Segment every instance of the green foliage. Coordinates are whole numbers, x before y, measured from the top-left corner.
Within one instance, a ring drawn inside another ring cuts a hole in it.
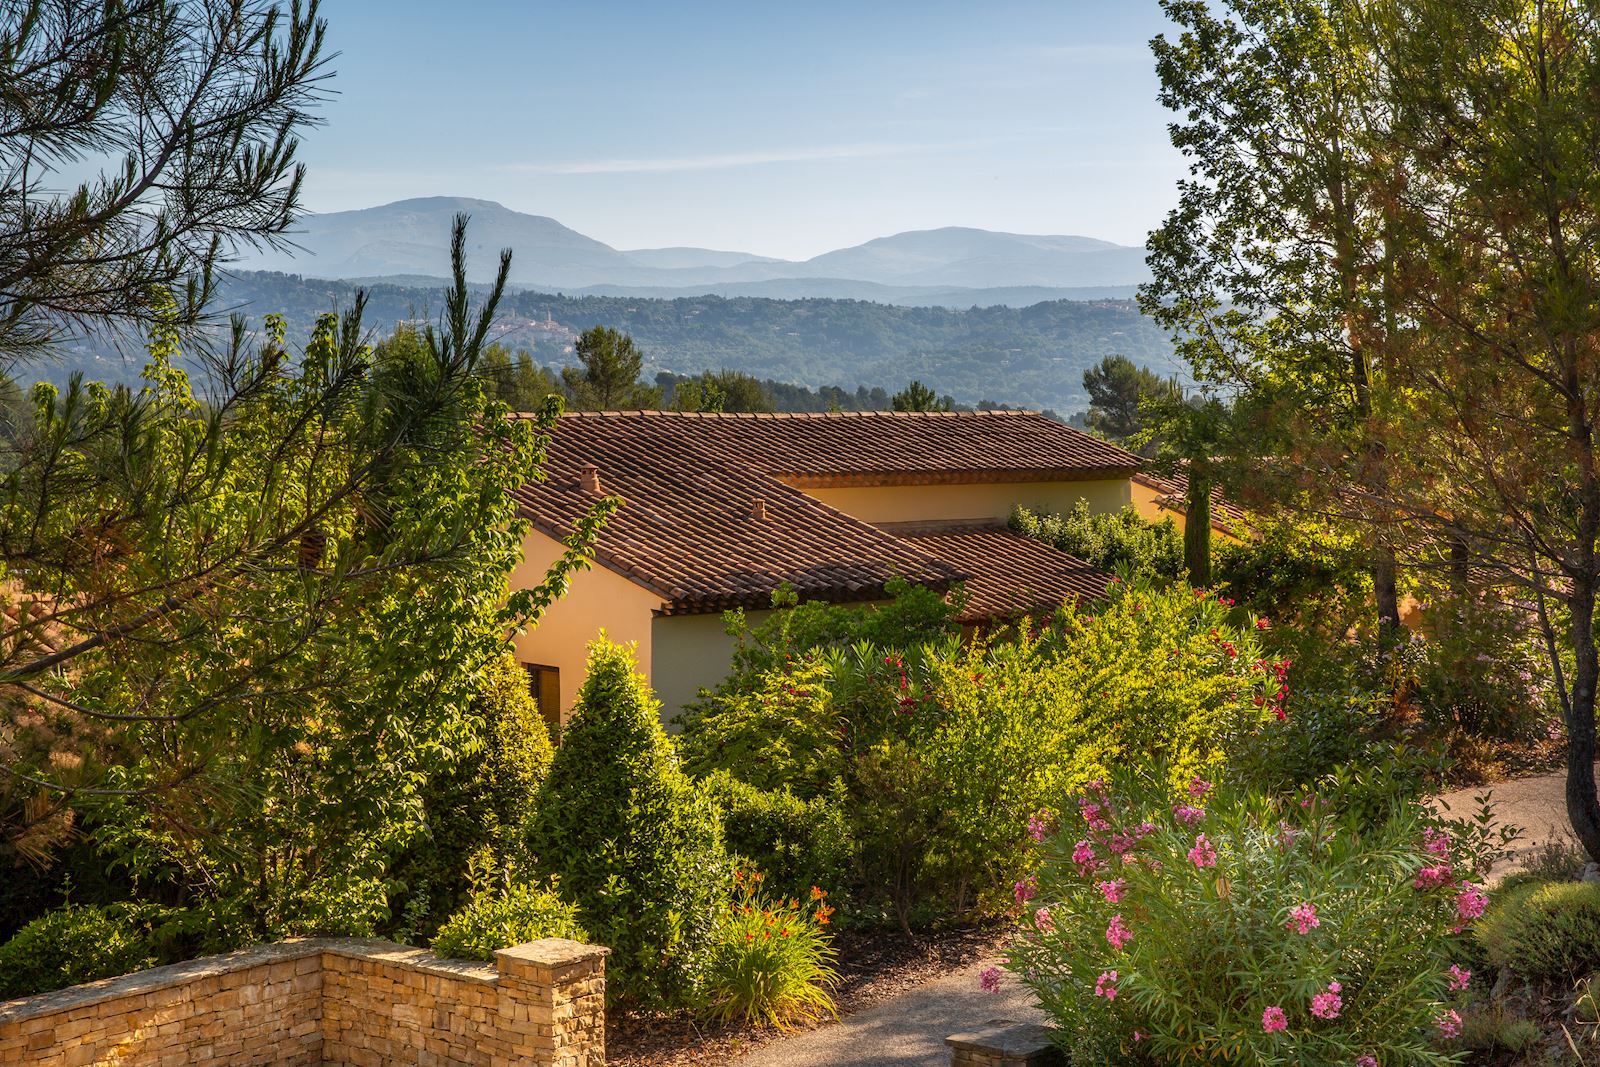
[[[764,892],[761,875],[734,871],[734,892],[719,921],[696,1006],[701,1014],[723,1023],[735,1020],[784,1028],[837,1015],[828,987],[839,979],[832,966],[834,955],[826,929],[832,909],[826,902],[827,892],[819,889],[789,898],[772,899]]]
[[[1528,979],[1572,979],[1600,968],[1600,883],[1528,881],[1496,892],[1490,907],[1475,932],[1494,965],[1506,967]]]
[[[728,868],[715,806],[678,767],[677,757],[659,722],[659,706],[635,668],[631,651],[602,638],[590,647],[587,674],[541,793],[528,838],[540,870],[559,877],[562,888],[577,901],[582,922],[596,939],[614,951],[608,960],[608,995],[634,1006],[679,1005],[690,999],[712,938],[718,899]]]
[[[891,397],[891,407],[896,412],[947,412],[954,409],[954,400],[951,396],[939,397],[935,391],[924,385],[921,381],[912,380],[905,389]]]
[[[460,751],[459,758],[434,771],[420,790],[425,833],[390,865],[390,913],[402,924],[392,932],[402,940],[426,939],[469,895],[470,872],[474,867],[515,872],[527,871],[530,861],[526,845],[527,826],[554,753],[549,734],[524,672],[509,649],[489,661],[482,673],[480,687],[468,705],[466,722],[473,742]]]
[[[1069,514],[1036,513],[1022,507],[1014,507],[1010,522],[1012,530],[1041,541],[1106,571],[1175,579],[1184,572],[1183,539],[1170,516],[1154,523],[1141,517],[1133,505],[1127,505],[1115,513],[1092,513],[1086,500],[1080,499]]]
[[[643,356],[630,336],[608,327],[595,326],[579,336],[573,346],[581,367],[562,369],[562,380],[575,408],[604,410],[641,408],[652,409],[661,407],[660,390],[639,383],[643,367]]]
[[[1369,611],[1372,587],[1366,550],[1356,536],[1319,522],[1283,516],[1256,520],[1256,536],[1241,541],[1218,544],[1213,574],[1215,586],[1259,616],[1269,618],[1276,626],[1275,638],[1290,640],[1303,635],[1309,642],[1344,638]]]
[[[720,810],[725,845],[736,861],[765,875],[765,888],[781,897],[803,898],[815,886],[833,891],[852,882],[855,847],[841,797],[829,794],[816,795],[804,800],[785,790],[764,791],[720,769],[701,782]]]
[[[69,905],[44,913],[28,923],[0,948],[0,1000],[34,994],[139,970],[156,964],[149,926],[159,909],[125,904],[104,905]]]
[[[1068,791],[1114,767],[1161,758],[1182,774],[1219,767],[1231,742],[1271,718],[1281,687],[1277,665],[1263,659],[1253,633],[1230,626],[1224,604],[1176,586],[1138,582],[1088,609],[1065,608],[1049,626],[1003,638],[962,643],[949,635],[903,653],[862,642],[848,648],[825,646],[769,658],[767,670],[738,676],[703,702],[682,737],[687,764],[698,775],[719,770],[764,789],[789,789],[802,798],[840,795],[856,840],[862,884],[852,915],[885,914],[904,926],[941,914],[998,904],[1027,862],[1021,825],[1032,812],[1060,805]]]
[[[439,929],[431,944],[433,951],[441,957],[493,962],[495,950],[546,938],[563,938],[586,943],[590,938],[578,921],[576,909],[550,889],[532,885],[514,885],[501,890],[477,894],[464,908],[451,916]]]
[[[1439,1018],[1451,1008],[1450,946],[1455,928],[1476,900],[1456,882],[1482,876],[1493,855],[1483,826],[1439,827],[1421,804],[1410,804],[1381,826],[1360,830],[1348,822],[1338,800],[1275,798],[1195,781],[1176,791],[1167,776],[1120,777],[1111,789],[1095,782],[1042,844],[1038,876],[1017,887],[1028,935],[1013,942],[1007,966],[1035,993],[1076,1062],[1164,1064],[1214,1060],[1239,1063],[1355,1063],[1364,1055],[1386,1064],[1448,1064],[1457,1059],[1440,1041]],[[1441,860],[1454,870],[1443,882],[1420,877]],[[1281,1012],[1283,1029],[1266,1026]]]
[[[773,411],[776,403],[770,386],[749,375],[729,370],[714,372],[707,370],[698,376],[688,377],[662,372],[656,375],[657,386],[670,392],[666,403],[674,410],[693,412],[763,412]]]
[[[1139,407],[1151,399],[1178,395],[1179,389],[1174,380],[1162,377],[1147,366],[1137,366],[1124,355],[1110,355],[1083,372],[1083,386],[1089,398],[1087,424],[1089,428],[1118,443],[1131,445],[1144,428]]]
[[[515,412],[536,412],[543,409],[547,396],[564,394],[562,384],[558,378],[536,362],[527,350],[511,351],[501,344],[492,344],[485,349],[478,372],[486,381],[489,394]]]

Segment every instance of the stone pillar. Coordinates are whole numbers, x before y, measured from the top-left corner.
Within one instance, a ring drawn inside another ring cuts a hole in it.
[[[611,950],[564,939],[546,939],[495,951],[498,974],[498,1032],[490,1067],[604,1067],[605,957]]]
[[[1066,1060],[1063,1054],[1051,1041],[1052,1029],[1036,1024],[1019,1024],[1006,1020],[994,1020],[975,1031],[950,1036],[945,1040],[951,1051],[951,1067],[1064,1067]]]

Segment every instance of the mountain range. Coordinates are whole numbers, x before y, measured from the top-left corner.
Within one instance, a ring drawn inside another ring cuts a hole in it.
[[[738,297],[861,299],[909,306],[1024,306],[1045,300],[1127,298],[1148,276],[1144,250],[1080,236],[1023,235],[957,227],[900,233],[796,262],[742,252],[684,247],[620,250],[571,229],[551,218],[518,212],[488,200],[429,196],[366,209],[306,215],[290,238],[296,248],[262,250],[245,256],[236,267],[340,279],[419,284],[447,275],[450,226],[457,213],[469,214],[469,279],[489,281],[501,247],[514,249],[510,281],[516,288],[587,294],[668,298],[705,294]]]

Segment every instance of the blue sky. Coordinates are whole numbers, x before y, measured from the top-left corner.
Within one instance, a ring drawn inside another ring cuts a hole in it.
[[[1173,203],[1182,160],[1168,144],[1147,42],[1164,24],[1155,0],[993,0],[963,3],[863,0],[840,2],[514,3],[423,0],[324,0],[330,47],[339,51],[325,126],[306,133],[301,157],[309,164],[305,201],[313,211],[343,210],[422,195],[472,195],[544,215],[620,248],[696,245],[799,258],[902,230],[962,225],[1030,233],[1075,233],[1138,245]]]

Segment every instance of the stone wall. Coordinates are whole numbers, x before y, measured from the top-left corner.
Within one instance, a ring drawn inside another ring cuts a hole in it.
[[[0,1004],[0,1064],[75,1067],[91,1064],[142,1067],[178,1062],[200,1067],[264,1065],[382,1067],[393,1063],[427,1067],[600,1067],[604,1061],[604,949],[554,938],[501,951],[494,965],[442,959],[426,951],[379,941],[308,939],[243,950]]]

